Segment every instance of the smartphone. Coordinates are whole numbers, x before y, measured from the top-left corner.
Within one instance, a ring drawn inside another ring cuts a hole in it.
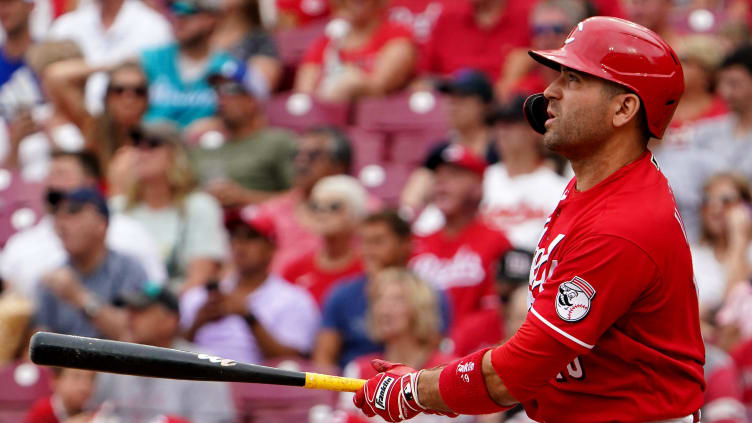
[[[216,280],[211,280],[205,285],[205,289],[209,292],[215,292],[219,290],[219,282]]]

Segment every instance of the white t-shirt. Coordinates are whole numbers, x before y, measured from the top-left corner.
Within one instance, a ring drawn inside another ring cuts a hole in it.
[[[36,297],[36,289],[39,281],[45,274],[63,265],[67,259],[67,255],[59,238],[55,232],[52,216],[45,216],[38,224],[11,236],[0,256],[0,275],[10,288],[32,299]],[[160,283],[166,279],[166,273],[158,254],[154,241],[141,225],[129,217],[118,214],[112,214],[109,223],[106,242],[108,247],[115,251],[132,257],[140,263],[151,280]]]
[[[77,43],[80,47],[87,62],[92,65],[110,65],[138,58],[139,53],[145,49],[166,44],[172,40],[172,32],[168,21],[160,14],[138,0],[125,0],[114,21],[108,29],[103,28],[98,1],[84,4],[74,11],[65,14],[55,20],[48,34],[49,38],[59,40],[69,39]],[[87,106],[95,113],[101,111],[101,105],[107,82],[105,74],[95,74],[88,80],[86,96]]]
[[[125,197],[118,196],[111,199],[110,204],[113,210],[126,214],[142,225],[155,239],[159,252],[158,256],[166,266],[169,266],[171,254],[175,253],[177,267],[171,277],[178,278],[184,276],[191,260],[198,258],[209,258],[221,261],[227,257],[229,246],[223,219],[223,214],[220,204],[211,196],[198,190],[185,197],[182,208],[174,206],[158,209],[153,209],[144,204],[140,204],[126,210]]]
[[[534,172],[510,177],[504,164],[498,163],[487,168],[483,179],[483,198],[481,206],[481,212],[489,224],[505,232],[512,245],[516,248],[534,251],[546,220],[560,200],[568,180],[553,171],[545,166],[538,167]]]
[[[320,326],[320,315],[317,304],[307,290],[292,284],[274,275],[270,275],[267,280],[246,298],[247,309],[255,316],[258,321],[279,343],[303,352],[308,352],[312,349],[315,336]],[[264,358],[252,332],[242,316],[230,315],[202,326],[196,334],[194,342],[203,350],[222,357],[249,363],[261,363]],[[182,296],[180,304],[181,326],[185,331],[190,328],[199,310],[207,301],[207,292],[204,286],[191,289]],[[238,281],[234,275],[220,282],[220,291],[224,293],[233,292]]]
[[[711,246],[704,244],[695,244],[691,246],[694,274],[698,290],[698,300],[701,308],[713,310],[721,306],[724,300],[724,295],[728,281],[727,278],[727,273],[724,267],[716,258]],[[752,247],[750,247],[747,252],[748,261],[752,264]]]

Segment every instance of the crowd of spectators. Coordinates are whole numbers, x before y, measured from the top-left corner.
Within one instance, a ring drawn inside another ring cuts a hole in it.
[[[705,423],[752,422],[752,0],[0,0],[0,329],[0,422],[365,422],[369,420],[352,407],[349,394],[303,393],[290,388],[154,379],[34,366],[28,359],[28,340],[36,330],[120,340],[209,354],[233,360],[366,378],[375,374],[369,360],[377,358],[428,368],[509,338],[520,326],[527,311],[528,273],[541,230],[573,172],[565,160],[543,149],[541,137],[526,124],[521,105],[527,95],[542,91],[557,73],[528,59],[528,48],[558,48],[576,23],[593,14],[628,18],[657,32],[673,46],[683,66],[686,90],[665,138],[649,145],[672,187],[691,248],[707,353]],[[467,422],[527,422],[524,411],[515,409],[501,415],[459,418]],[[425,415],[420,422],[444,422],[446,417]]]

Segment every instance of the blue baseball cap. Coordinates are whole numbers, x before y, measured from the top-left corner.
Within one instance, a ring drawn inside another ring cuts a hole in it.
[[[440,80],[436,85],[437,90],[443,93],[460,96],[475,96],[480,98],[484,103],[489,104],[493,102],[494,98],[494,93],[491,83],[486,75],[482,72],[472,69],[461,69],[453,74],[451,79]]]
[[[208,82],[214,87],[215,91],[222,92],[227,88],[222,86],[229,82],[234,89],[234,94],[247,94],[259,99],[266,99],[268,96],[268,88],[266,82],[261,75],[249,68],[241,61],[232,59],[226,62],[208,75]]]
[[[82,187],[66,193],[62,197],[62,201],[74,202],[82,205],[87,204],[93,205],[98,212],[108,220],[109,220],[110,215],[106,200],[99,190],[89,187]]]

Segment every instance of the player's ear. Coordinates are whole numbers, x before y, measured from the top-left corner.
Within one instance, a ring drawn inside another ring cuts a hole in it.
[[[631,121],[637,121],[638,114],[641,107],[640,99],[635,93],[625,93],[614,96],[612,100],[613,113],[612,122],[615,128],[619,128],[625,126]]]

